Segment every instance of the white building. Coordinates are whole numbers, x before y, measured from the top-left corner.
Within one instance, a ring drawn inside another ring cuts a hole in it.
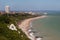
[[[32,14],[32,12],[29,12],[29,14]]]
[[[29,29],[28,32],[31,32],[33,30]]]
[[[36,38],[36,40],[42,40],[42,38]]]
[[[44,13],[44,15],[47,15],[47,13]]]
[[[32,13],[32,15],[35,15],[35,13]]]
[[[35,15],[35,13],[33,12],[28,12],[30,13],[28,14]]]
[[[5,11],[6,13],[10,13],[10,8],[7,4],[7,6],[5,6]]]
[[[33,32],[30,32],[29,34],[31,38],[30,37],[31,40],[35,40],[35,37]]]

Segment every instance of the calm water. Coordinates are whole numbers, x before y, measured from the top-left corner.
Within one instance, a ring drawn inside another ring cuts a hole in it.
[[[60,40],[60,15],[47,15],[48,17],[41,19],[40,19],[33,21],[33,29],[37,31],[38,33],[35,35],[43,36],[43,39],[41,40]]]

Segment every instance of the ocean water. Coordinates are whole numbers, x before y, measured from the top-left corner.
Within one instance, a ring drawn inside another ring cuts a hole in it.
[[[36,32],[35,34],[39,36],[42,36],[43,37],[42,40],[60,40],[60,14],[58,13],[50,13],[52,14],[48,14],[46,18],[42,18],[34,21],[32,22],[33,26],[32,24],[33,28],[32,26],[33,30],[37,31]]]

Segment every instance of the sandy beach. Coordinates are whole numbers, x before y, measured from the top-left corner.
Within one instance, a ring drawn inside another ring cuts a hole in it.
[[[36,17],[23,20],[18,26],[19,26],[19,30],[20,28],[27,36],[29,38],[32,40],[35,40],[35,38],[31,37],[29,34],[28,30],[30,27],[30,23],[35,20],[40,18],[44,18],[48,16],[38,16],[40,17]]]

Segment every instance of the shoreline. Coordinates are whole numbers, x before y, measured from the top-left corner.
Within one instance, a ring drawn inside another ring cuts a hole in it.
[[[26,34],[28,38],[32,40],[36,40],[36,39],[33,32],[31,32],[30,25],[31,22],[40,18],[44,18],[48,16],[42,15],[44,16],[40,16],[36,17],[23,20],[18,26],[19,26],[19,30],[20,29]]]

